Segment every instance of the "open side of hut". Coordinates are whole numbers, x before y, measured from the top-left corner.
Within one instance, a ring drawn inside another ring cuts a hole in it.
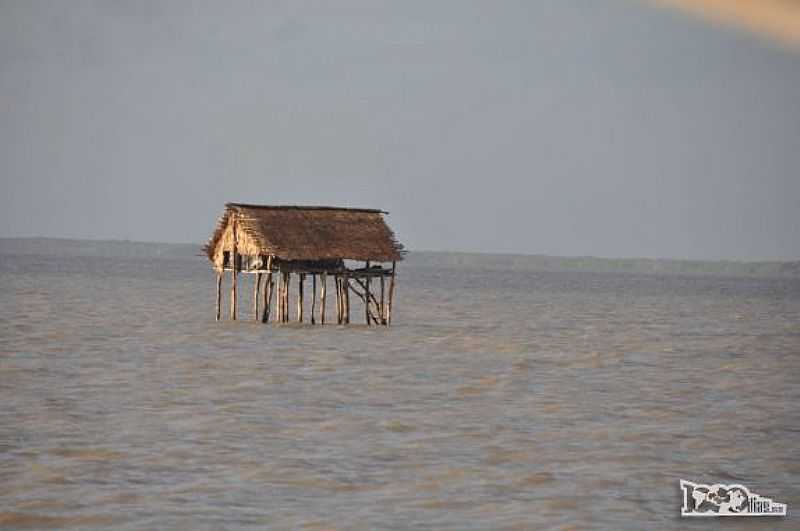
[[[380,210],[315,206],[276,206],[227,203],[214,232],[204,249],[217,274],[216,291],[216,319],[221,319],[222,283],[224,273],[229,270],[231,278],[229,319],[237,319],[237,278],[240,273],[255,274],[253,301],[254,318],[268,323],[272,314],[275,322],[288,322],[290,318],[289,296],[292,274],[296,275],[298,283],[296,317],[301,323],[304,318],[304,286],[309,275],[312,279],[310,322],[325,324],[328,277],[332,277],[335,290],[337,324],[350,323],[350,293],[362,300],[366,324],[390,325],[395,286],[396,263],[403,258],[404,250],[382,216],[389,213]],[[362,268],[348,268],[345,260],[365,262]],[[320,281],[318,307],[317,302],[317,276]]]

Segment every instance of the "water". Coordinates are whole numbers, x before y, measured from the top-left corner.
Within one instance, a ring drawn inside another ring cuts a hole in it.
[[[393,327],[260,325],[252,322],[249,278],[243,284],[240,322],[213,322],[214,277],[203,258],[107,258],[0,255],[0,526],[24,528],[207,529],[277,528],[282,529],[603,529],[764,528],[763,519],[681,521],[678,480],[737,482],[800,510],[800,280],[772,279],[509,271],[400,263]],[[769,520],[768,528],[796,528],[795,517]],[[361,320],[360,304],[353,306],[354,321]]]

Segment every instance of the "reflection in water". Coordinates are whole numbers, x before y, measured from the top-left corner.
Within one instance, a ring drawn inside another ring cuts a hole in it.
[[[399,271],[395,326],[383,328],[296,325],[266,326],[248,321],[214,323],[213,278],[202,259],[0,257],[0,526],[51,528],[381,528],[684,528],[701,524],[679,520],[678,478],[700,481],[738,481],[793,508],[800,506],[800,467],[795,450],[800,444],[800,385],[800,282],[793,280],[437,269],[404,264]],[[736,528],[756,527],[759,521],[725,522]],[[790,527],[791,517],[769,525]]]

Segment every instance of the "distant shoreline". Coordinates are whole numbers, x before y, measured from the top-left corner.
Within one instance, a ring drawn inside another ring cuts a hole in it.
[[[438,251],[410,251],[408,261],[411,265],[423,267],[492,268],[516,271],[552,271],[617,272],[663,274],[687,274],[800,278],[800,260],[790,261],[753,261],[632,258],[578,257],[564,257],[544,255],[509,254]],[[40,255],[137,258],[194,258],[203,257],[202,244],[144,242],[120,240],[87,240],[40,237],[23,237],[19,238],[0,238],[0,255]]]

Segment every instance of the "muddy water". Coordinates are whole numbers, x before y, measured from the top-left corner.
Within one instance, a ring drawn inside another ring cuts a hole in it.
[[[797,280],[574,273],[530,273],[400,265],[394,327],[278,326],[213,321],[213,277],[202,259],[128,259],[0,255],[0,528],[217,529],[264,528],[335,529],[634,529],[707,528],[714,522],[679,520],[679,477],[702,482],[738,482],[800,510],[800,284]],[[765,528],[763,519],[724,521],[725,528]],[[241,317],[250,317],[250,287],[245,283]],[[797,528],[796,518],[769,521],[768,527]]]

